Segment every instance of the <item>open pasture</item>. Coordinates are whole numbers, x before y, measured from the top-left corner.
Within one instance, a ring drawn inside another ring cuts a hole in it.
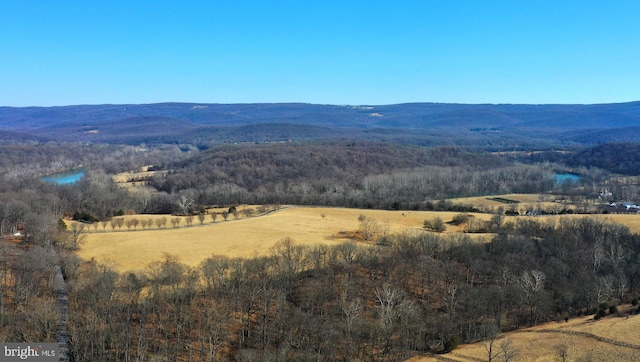
[[[504,195],[478,196],[473,197],[457,198],[449,200],[454,204],[472,205],[476,207],[485,209],[502,207],[506,209],[513,207],[517,209],[531,205],[546,209],[552,209],[555,207],[566,207],[569,205],[555,202],[554,196],[550,195],[530,194],[506,194]],[[516,201],[519,203],[508,203],[497,201],[500,199]]]
[[[438,216],[445,222],[449,221],[458,213],[450,212],[427,212],[364,210],[340,208],[306,207],[289,207],[266,215],[246,218],[240,215],[236,220],[232,215],[226,222],[219,214],[214,224],[209,215],[202,226],[196,217],[191,227],[186,227],[185,217],[181,217],[179,227],[174,228],[170,222],[163,228],[159,228],[155,225],[151,228],[143,229],[139,226],[135,229],[103,227],[98,227],[97,231],[88,227],[85,242],[77,253],[82,259],[95,258],[110,265],[120,271],[142,269],[149,263],[160,259],[165,252],[176,255],[186,264],[195,265],[214,254],[225,255],[231,257],[248,257],[268,254],[272,246],[288,236],[297,244],[311,245],[320,244],[334,244],[349,240],[347,236],[359,228],[358,216],[363,215],[376,220],[382,232],[393,234],[405,232],[425,232],[422,228],[424,220]],[[173,216],[128,215],[122,217],[126,220],[133,218],[154,220],[164,217],[171,220]],[[463,227],[447,225],[447,232],[461,232]],[[476,217],[487,220],[492,216],[488,214],[476,214]]]
[[[187,227],[186,217],[178,217],[167,215],[129,215],[121,217],[126,220],[135,218],[153,221],[163,218],[168,219],[165,227],[159,227],[155,223],[144,230],[140,225],[134,228],[113,228],[109,225],[87,228],[85,242],[77,254],[84,259],[94,258],[107,263],[119,270],[143,269],[150,261],[159,260],[164,253],[176,254],[181,261],[190,265],[196,265],[206,258],[214,254],[226,255],[232,257],[248,257],[268,254],[273,245],[287,236],[298,244],[312,245],[321,243],[333,244],[345,241],[359,228],[358,216],[362,215],[376,220],[380,233],[395,234],[406,232],[425,232],[422,227],[425,220],[439,217],[445,222],[451,221],[458,213],[454,212],[396,211],[314,207],[288,207],[266,215],[245,217],[242,212],[245,207],[239,207],[239,217],[230,216],[226,222],[220,214],[214,222],[208,214],[202,225],[197,218],[193,218],[191,227]],[[628,226],[632,232],[640,232],[640,215],[556,215],[532,217],[542,222],[557,222],[562,218],[575,218],[592,217]],[[455,226],[447,223],[445,233],[464,232],[465,225]],[[473,214],[476,219],[489,220],[492,214]],[[488,241],[487,234],[468,234]],[[180,218],[180,223],[174,228],[170,219]],[[505,220],[516,220],[526,216],[506,217]],[[224,209],[211,209],[210,212],[220,212]]]

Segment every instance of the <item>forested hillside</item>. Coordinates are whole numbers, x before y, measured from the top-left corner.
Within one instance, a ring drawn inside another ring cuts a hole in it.
[[[422,353],[443,353],[460,343],[479,340],[499,332],[587,313],[609,313],[608,307],[639,298],[640,237],[624,227],[593,216],[563,219],[556,224],[536,216],[517,216],[505,201],[505,207],[481,209],[445,201],[452,197],[524,192],[538,194],[542,201],[553,193],[573,212],[601,211],[594,204],[607,189],[613,192],[609,197],[637,203],[640,188],[627,177],[627,184],[594,164],[634,166],[629,157],[637,147],[633,144],[557,150],[550,152],[492,152],[457,146],[430,147],[363,140],[227,144],[201,147],[191,143],[135,146],[76,142],[65,143],[5,140],[0,145],[0,276],[0,340],[52,342],[60,332],[60,292],[53,281],[60,265],[69,297],[68,345],[73,361],[152,359],[161,360],[398,360]],[[197,216],[209,206],[228,209],[241,204],[302,204],[402,210],[448,210],[461,213],[453,222],[471,222],[467,211],[491,213],[467,232],[492,232],[484,244],[465,234],[439,235],[436,220],[425,220],[424,231],[364,238],[362,229],[354,233],[354,241],[331,246],[303,247],[286,238],[269,255],[239,260],[216,254],[196,268],[182,264],[171,255],[131,273],[120,274],[95,260],[80,260],[74,252],[82,247],[83,229],[66,227],[64,220],[74,217],[85,222],[108,222],[118,215],[155,213]],[[132,191],[118,186],[111,177],[117,173],[142,168],[160,171],[135,180],[144,187]],[[75,184],[57,185],[46,183],[38,177],[81,166],[87,174]],[[557,170],[579,172],[579,181],[559,184],[553,177]]]
[[[426,201],[455,197],[508,192],[537,192],[553,188],[552,171],[539,166],[511,164],[506,157],[488,153],[475,152],[453,147],[430,149],[374,143],[276,144],[217,147],[206,151],[193,158],[163,167],[170,170],[169,174],[154,178],[150,184],[159,190],[171,193],[187,192],[197,195],[201,203],[233,203],[235,198],[242,203],[314,204],[319,205],[395,209],[408,208],[427,209]]]
[[[594,144],[617,141],[616,134],[620,135],[622,141],[629,141],[629,135],[637,134],[637,126],[640,122],[640,102],[614,104],[572,105],[445,104],[431,103],[349,106],[302,104],[203,104],[169,103],[134,105],[91,105],[56,107],[0,107],[0,130],[13,132],[12,139],[25,140],[36,138],[47,140],[137,144],[190,143],[203,148],[222,143],[247,142],[267,142],[315,140],[361,140],[409,143],[419,145],[459,145],[476,146],[494,149],[527,149],[559,147],[576,144]]]
[[[640,238],[623,227],[585,218],[565,220],[556,226],[540,221],[523,220],[509,221],[498,227],[497,234],[489,244],[478,243],[465,236],[443,237],[428,233],[390,237],[384,244],[364,246],[349,242],[335,246],[302,247],[287,238],[274,247],[270,256],[242,259],[213,256],[196,268],[190,268],[169,255],[147,267],[143,273],[120,275],[94,262],[71,266],[79,279],[72,292],[71,305],[75,313],[71,321],[73,353],[79,361],[127,359],[127,355],[152,355],[169,360],[220,358],[224,360],[399,360],[424,352],[440,353],[453,349],[460,343],[485,339],[500,332],[596,312],[601,308],[607,315],[607,301],[629,301],[640,293],[638,267]]]

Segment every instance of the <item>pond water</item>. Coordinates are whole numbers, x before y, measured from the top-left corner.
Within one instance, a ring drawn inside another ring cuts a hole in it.
[[[555,173],[553,177],[556,182],[556,183],[560,184],[570,182],[578,182],[583,178],[579,175],[571,173]]]
[[[53,183],[58,185],[69,184],[73,184],[79,180],[85,175],[86,171],[83,169],[75,169],[52,174],[41,177],[40,179],[46,182]]]

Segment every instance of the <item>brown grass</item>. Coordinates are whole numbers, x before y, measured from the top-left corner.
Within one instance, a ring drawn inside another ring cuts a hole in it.
[[[511,339],[513,347],[517,349],[519,353],[515,361],[560,361],[560,348],[566,348],[567,361],[638,361],[640,357],[640,350],[614,344],[610,342],[596,339],[603,338],[613,341],[639,345],[638,334],[640,327],[640,315],[625,317],[618,317],[610,316],[595,322],[592,316],[578,318],[565,322],[553,322],[519,331],[502,334],[494,346],[498,346],[505,339]],[[450,353],[442,356],[457,361],[472,361],[487,360],[487,353],[481,343],[463,345]],[[438,361],[433,357],[420,356],[408,360],[414,362]],[[566,332],[586,333],[590,335],[573,335]]]
[[[226,223],[220,214],[215,225],[208,214],[202,227],[196,216],[192,227],[188,227],[184,216],[175,230],[168,220],[165,230],[154,226],[143,230],[139,224],[136,231],[128,231],[126,226],[114,232],[108,224],[105,230],[99,224],[97,233],[89,226],[86,242],[78,254],[85,259],[94,257],[100,261],[108,263],[119,270],[142,269],[150,262],[157,260],[165,253],[177,254],[186,264],[195,265],[213,254],[220,254],[232,257],[245,257],[268,254],[274,244],[286,237],[292,238],[296,243],[309,245],[322,243],[333,244],[348,240],[359,227],[358,218],[361,214],[375,219],[381,227],[391,234],[407,232],[424,232],[422,227],[425,220],[439,217],[445,222],[451,221],[458,212],[432,212],[365,210],[315,207],[290,207],[265,216],[245,218],[241,211],[238,221],[231,215]],[[536,220],[557,222],[562,218],[596,217],[604,221],[620,223],[629,227],[632,232],[640,233],[640,215],[565,215],[561,216],[535,216]],[[482,197],[455,199],[454,202],[504,206],[505,204]],[[539,199],[537,194],[508,194],[499,197],[527,202]],[[130,215],[122,217],[152,220],[163,217],[171,220],[175,216],[165,215]],[[447,223],[445,233],[463,232],[465,225],[455,226]],[[477,218],[489,221],[491,214],[473,214]],[[470,235],[488,240],[491,235]],[[241,206],[238,211],[248,208],[257,209],[257,206]],[[225,209],[210,209],[209,212],[221,212]]]
[[[78,253],[80,257],[86,259],[95,258],[110,265],[120,271],[142,269],[149,263],[160,259],[164,253],[170,253],[178,256],[182,262],[194,266],[214,254],[225,255],[232,257],[250,257],[256,255],[267,255],[274,244],[286,237],[290,237],[295,243],[307,245],[322,244],[335,244],[348,240],[347,235],[359,228],[358,218],[360,214],[376,219],[382,230],[386,228],[390,234],[409,232],[425,232],[422,228],[424,220],[437,216],[448,222],[458,213],[450,212],[426,212],[363,210],[339,208],[305,207],[289,207],[268,215],[246,218],[241,215],[237,221],[232,215],[226,223],[220,214],[214,224],[208,214],[203,226],[196,217],[192,227],[186,227],[185,217],[181,217],[180,227],[174,229],[170,221],[174,216],[166,215],[128,215],[121,218],[155,219],[165,217],[169,220],[165,229],[158,229],[155,225],[150,229],[142,229],[139,224],[136,230],[127,231],[126,226],[114,232],[108,224],[104,233],[101,224],[96,232],[90,226],[84,243]],[[460,232],[464,226],[447,225],[447,232]],[[491,216],[487,214],[476,214],[476,217],[486,220]]]
[[[451,199],[451,203],[458,204],[472,205],[476,207],[485,209],[502,207],[506,209],[513,207],[517,209],[523,209],[529,205],[546,209],[551,209],[556,208],[560,209],[570,206],[565,203],[556,202],[554,197],[550,195],[542,195],[542,200],[540,194],[507,194],[503,195],[481,196],[473,197],[459,198]],[[517,204],[509,204],[493,200],[495,198],[501,198],[520,202]]]

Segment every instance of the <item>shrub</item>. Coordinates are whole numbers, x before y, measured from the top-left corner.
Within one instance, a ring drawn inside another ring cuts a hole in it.
[[[452,335],[446,342],[445,341],[443,353],[448,353],[454,350],[458,347],[459,343],[458,337],[456,335]]]
[[[96,217],[87,212],[83,211],[76,211],[73,216],[72,219],[76,221],[87,222],[95,222],[99,221]]]
[[[609,314],[613,314],[617,313],[617,307],[615,306],[610,306],[608,310]]]
[[[446,227],[443,221],[440,217],[435,217],[431,220],[425,220],[424,223],[424,228],[435,232],[441,232],[445,231]]]
[[[451,220],[450,224],[457,226],[464,224],[468,222],[471,216],[467,214],[458,214]]]

